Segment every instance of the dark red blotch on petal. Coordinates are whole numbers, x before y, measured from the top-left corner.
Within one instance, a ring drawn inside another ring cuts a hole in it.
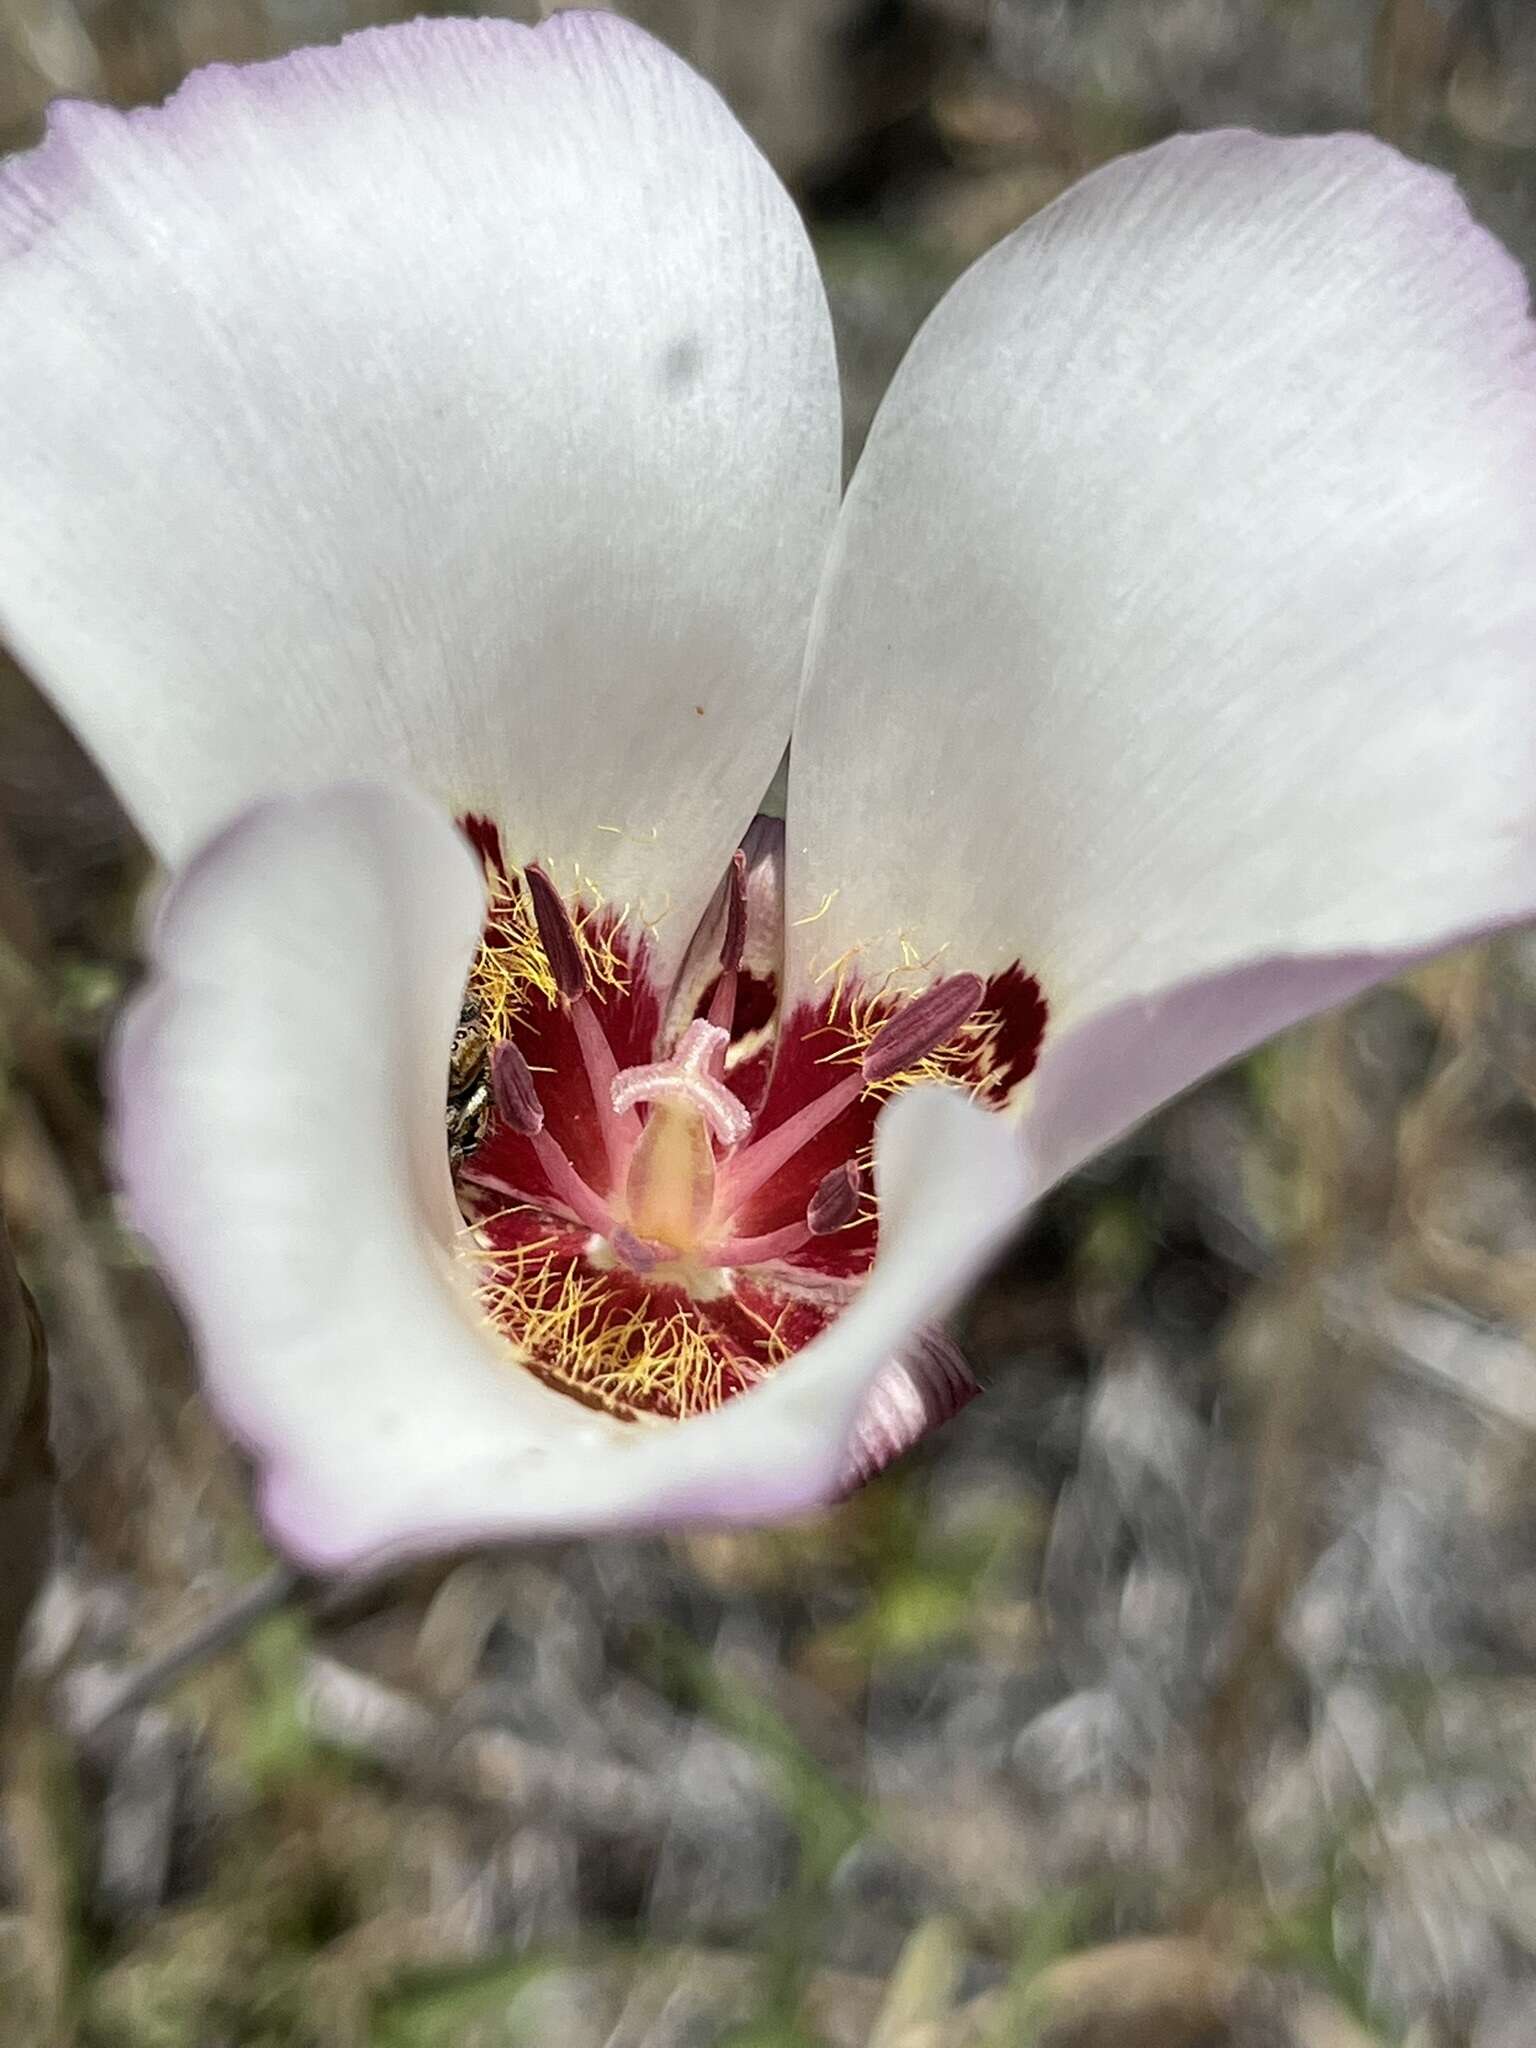
[[[982,1008],[997,1018],[999,1027],[992,1042],[985,1098],[1000,1105],[1030,1073],[1037,1063],[1048,1020],[1048,1006],[1039,981],[1016,962],[986,982]]]
[[[808,1199],[827,1174],[851,1159],[869,1167],[876,1120],[885,1098],[866,1093],[815,1136],[749,1199],[734,1221],[737,1235],[764,1235],[803,1219]],[[1000,1107],[1035,1067],[1046,1027],[1047,1006],[1038,981],[1016,963],[986,981],[979,1011],[987,1023],[980,1060],[957,1071],[957,1081],[977,1087],[983,1100]],[[781,1027],[765,1096],[753,1126],[752,1140],[767,1134],[854,1069],[852,1061],[836,1057],[848,1034],[832,1019],[834,1007],[844,1014],[847,989],[841,996],[798,1006]],[[854,1276],[866,1270],[874,1255],[878,1227],[872,1214],[826,1237],[819,1237],[793,1255],[795,1263],[829,1275]]]
[[[511,1034],[530,1071],[544,1114],[544,1127],[589,1185],[601,1191],[607,1187],[608,1169],[604,1138],[571,1015],[565,1004],[534,994]],[[660,1005],[650,982],[647,942],[635,940],[616,920],[603,919],[608,946],[625,965],[626,988],[593,991],[590,999],[619,1067],[640,1064],[653,1059],[660,1026]],[[474,1171],[492,1175],[535,1199],[549,1190],[531,1143],[498,1118],[475,1154]]]
[[[504,876],[509,873],[504,858],[500,831],[495,823],[481,815],[470,813],[460,819],[460,827],[472,847],[488,868]]]

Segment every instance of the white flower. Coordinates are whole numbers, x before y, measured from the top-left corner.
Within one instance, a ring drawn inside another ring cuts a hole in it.
[[[1522,280],[1443,180],[1364,138],[1186,137],[1100,170],[971,269],[932,316],[896,379],[840,512],[837,390],[826,304],[790,201],[710,88],[617,18],[563,13],[535,32],[496,20],[418,22],[243,71],[205,71],[158,111],[58,108],[46,143],[0,173],[0,623],[102,760],[175,877],[117,1060],[116,1111],[127,1192],[191,1316],[211,1397],[258,1458],[273,1532],[305,1560],[330,1566],[480,1537],[794,1511],[871,1468],[971,1390],[931,1324],[1042,1190],[1172,1092],[1287,1022],[1457,939],[1531,914],[1536,567],[1536,381]],[[794,721],[781,924],[772,828],[730,865]]]

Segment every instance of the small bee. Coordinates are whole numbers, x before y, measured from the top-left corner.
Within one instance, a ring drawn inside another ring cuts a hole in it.
[[[457,1166],[474,1152],[485,1136],[491,1109],[488,1066],[489,1037],[485,1021],[473,996],[465,996],[450,1055],[446,1112],[449,1165]]]

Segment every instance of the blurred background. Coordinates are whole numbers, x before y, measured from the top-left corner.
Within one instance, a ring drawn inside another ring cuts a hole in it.
[[[908,1462],[842,1508],[783,1531],[533,1548],[437,1565],[349,1595],[272,1576],[236,1462],[207,1424],[173,1315],[106,1195],[95,1068],[106,1026],[135,969],[133,903],[145,862],[111,798],[17,670],[0,664],[0,1198],[52,1343],[52,1445],[19,1364],[0,1393],[0,1647],[55,1516],[57,1543],[16,1690],[0,1851],[0,2043],[9,2048],[1012,2048],[1531,2048],[1536,2041],[1536,941],[1454,958],[1288,1038],[1182,1102],[1051,1201],[964,1318],[987,1394]],[[1089,166],[1180,127],[1372,128],[1459,175],[1474,207],[1528,263],[1536,258],[1536,8],[1527,0],[656,0],[630,8],[721,86],[809,215],[838,322],[852,456],[907,339],[952,276]],[[0,148],[27,146],[54,94],[148,101],[202,62],[263,56],[392,14],[359,0],[0,0]],[[228,1646],[178,1672],[173,1647],[211,1621]]]

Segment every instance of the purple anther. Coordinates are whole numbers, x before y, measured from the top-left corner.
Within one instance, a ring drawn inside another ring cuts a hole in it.
[[[653,1271],[657,1266],[676,1259],[677,1253],[672,1247],[640,1237],[626,1228],[621,1227],[610,1231],[608,1242],[615,1256],[632,1271],[642,1275]]]
[[[575,1002],[589,993],[589,982],[574,923],[564,900],[544,870],[535,862],[524,869],[539,939],[559,994],[567,1002]]]
[[[806,1211],[806,1225],[813,1236],[828,1235],[842,1228],[853,1219],[859,1205],[860,1179],[858,1165],[850,1161],[833,1169],[823,1178],[811,1198]]]
[[[533,1076],[522,1054],[510,1040],[504,1040],[495,1047],[491,1061],[491,1082],[493,1099],[499,1116],[506,1125],[523,1137],[535,1138],[543,1131],[545,1116]]]
[[[739,969],[743,955],[747,923],[746,854],[739,848],[733,855],[727,878],[728,889],[725,932],[720,953],[720,964],[725,973],[732,974]]]
[[[981,1004],[985,986],[975,974],[958,974],[939,982],[909,1003],[875,1035],[864,1056],[861,1069],[866,1082],[877,1083],[889,1079],[915,1065],[947,1041]]]

